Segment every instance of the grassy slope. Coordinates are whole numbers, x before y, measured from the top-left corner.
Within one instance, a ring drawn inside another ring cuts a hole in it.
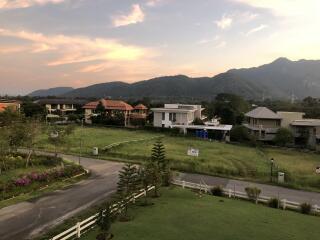
[[[238,200],[234,200],[209,196],[204,196],[201,198],[195,193],[188,190],[183,190],[179,188],[168,190],[164,190],[163,195],[160,199],[153,200],[156,204],[151,207],[136,207],[131,210],[132,215],[135,217],[133,221],[126,223],[115,222],[112,227],[112,233],[116,236],[112,239],[119,240],[155,240],[159,239],[174,240],[180,239],[189,240],[213,239],[218,240],[241,240],[254,239],[265,240],[269,239],[278,240],[311,240],[318,239],[320,233],[318,217],[308,216],[292,212],[273,209]],[[96,229],[90,232],[81,239],[86,240],[94,240],[98,230]]]
[[[167,157],[171,160],[174,168],[184,171],[195,172],[217,175],[237,177],[262,181],[268,181],[270,172],[270,158],[274,158],[276,163],[280,170],[284,170],[290,178],[290,185],[297,187],[320,189],[320,181],[319,176],[315,174],[315,167],[320,165],[320,158],[319,154],[309,153],[304,153],[292,150],[275,149],[267,148],[261,149],[242,146],[232,145],[216,142],[203,141],[189,138],[165,136],[163,140],[166,148]],[[101,148],[113,143],[141,139],[148,139],[144,141],[127,143],[114,148],[106,153],[101,152],[99,157],[107,159],[114,158],[141,161],[149,156],[154,141],[153,137],[157,136],[161,137],[161,134],[142,131],[132,131],[121,129],[99,128],[77,128],[74,134],[70,136],[66,145],[62,147],[62,151],[77,154],[79,153],[79,141],[81,134],[84,140],[83,144],[84,148],[83,152],[90,155],[94,146]],[[186,155],[188,147],[194,147],[200,149],[200,155],[197,159]],[[54,150],[53,146],[47,143],[47,137],[43,136],[40,142],[39,146],[43,148]]]

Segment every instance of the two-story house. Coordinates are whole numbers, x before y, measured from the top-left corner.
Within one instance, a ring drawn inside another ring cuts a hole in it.
[[[299,146],[299,145],[304,146],[308,146],[313,149],[320,150],[320,119],[303,119],[301,120],[296,120],[291,123],[291,127],[295,138],[295,144]]]
[[[101,99],[97,101],[90,102],[84,105],[83,108],[85,111],[85,119],[86,123],[91,124],[92,122],[92,117],[97,115],[97,109],[99,105],[100,104],[103,108],[106,114],[111,116],[115,114],[116,112],[120,112],[124,115],[125,121],[125,126],[130,125],[130,119],[146,119],[148,111],[148,108],[142,104],[138,104],[137,106],[133,107],[129,104],[125,102],[120,100]]]
[[[255,136],[258,140],[265,141],[272,141],[281,126],[282,117],[276,113],[265,107],[258,107],[245,114],[246,119],[246,123],[244,125],[248,129],[251,134]]]
[[[48,118],[61,117],[67,117],[67,115],[74,113],[78,111],[81,111],[81,107],[85,104],[86,100],[78,99],[39,99],[34,102],[45,107],[47,111],[47,116]]]
[[[162,127],[169,128],[173,125],[188,125],[192,124],[195,119],[200,118],[198,119],[203,119],[202,112],[204,109],[199,105],[176,104],[165,104],[163,108],[152,108],[151,111],[152,111],[154,115],[154,119],[153,124],[155,127]]]

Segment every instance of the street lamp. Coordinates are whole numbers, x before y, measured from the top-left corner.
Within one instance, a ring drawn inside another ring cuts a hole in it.
[[[275,159],[271,158],[270,163],[271,164],[270,167],[270,182],[273,182],[273,174],[274,160]]]

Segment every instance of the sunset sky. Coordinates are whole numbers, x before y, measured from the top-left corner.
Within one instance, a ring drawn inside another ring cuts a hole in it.
[[[320,1],[316,0],[137,0],[133,1],[125,0],[0,0],[0,94],[25,94],[36,89],[63,86],[80,87],[102,82],[117,81],[133,82],[159,76],[182,74],[194,77],[201,76],[213,76],[228,69],[257,66],[274,60],[279,57],[286,57],[292,60],[305,59],[320,59]]]

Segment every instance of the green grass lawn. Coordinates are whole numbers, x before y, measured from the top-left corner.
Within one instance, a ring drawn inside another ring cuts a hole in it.
[[[82,129],[78,127],[73,134],[69,136],[65,144],[59,150],[69,153],[79,154],[79,142],[80,136],[83,136],[83,152],[87,155],[91,155],[93,147],[97,147],[102,148],[113,143],[135,140],[140,140],[142,141],[125,143],[113,148],[106,152],[100,151],[100,158],[115,160],[124,160],[128,161],[141,162],[150,156],[151,149],[155,141],[154,137],[163,137],[163,143],[165,144],[167,157],[171,162],[173,168],[182,171],[193,172],[246,179],[264,182],[269,181],[270,167],[270,159],[274,157],[278,170],[286,172],[288,186],[300,188],[307,188],[315,190],[320,190],[320,176],[315,173],[316,166],[320,165],[320,155],[313,153],[305,153],[294,150],[277,149],[269,148],[257,148],[238,145],[234,145],[217,142],[210,142],[188,137],[176,137],[139,130],[130,130],[110,128],[88,128],[86,127]],[[38,146],[44,149],[54,150],[54,146],[48,143],[47,136],[43,135],[40,140]],[[187,151],[190,146],[200,150],[200,155],[198,158],[187,156]]]
[[[130,210],[130,214],[134,217],[133,221],[127,222],[115,222],[112,226],[111,232],[114,234],[114,240],[175,240],[179,239],[188,240],[205,240],[209,239],[220,240],[246,240],[250,239],[263,240],[313,240],[318,239],[320,234],[319,221],[319,217],[309,216],[293,212],[274,209],[244,201],[221,198],[206,195],[200,198],[197,194],[189,190],[184,190],[180,188],[163,190],[161,198],[151,200],[156,204],[148,207],[134,207]],[[80,238],[83,240],[94,240],[98,232],[97,227]]]

